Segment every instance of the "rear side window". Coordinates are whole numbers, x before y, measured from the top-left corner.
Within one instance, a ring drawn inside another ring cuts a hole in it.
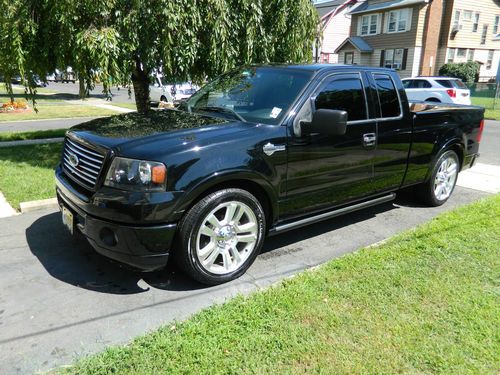
[[[397,117],[401,115],[401,108],[397,91],[391,78],[387,75],[378,74],[374,74],[374,77],[378,93],[379,101],[381,112],[381,118],[388,118]]]
[[[367,118],[366,105],[365,97],[362,83],[359,78],[349,77],[337,77],[326,85],[317,96],[315,100],[315,105],[316,109],[322,109],[343,110],[347,112],[349,121],[364,120]]]
[[[467,86],[460,80],[453,80],[452,83],[453,84],[455,88],[462,89],[467,89]]]
[[[453,88],[453,85],[451,80],[436,80],[437,83],[442,86],[446,88]]]

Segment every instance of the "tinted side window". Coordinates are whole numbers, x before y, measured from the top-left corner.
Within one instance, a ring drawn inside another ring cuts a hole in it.
[[[389,76],[385,75],[375,74],[374,77],[376,84],[378,92],[379,99],[381,112],[381,117],[386,118],[394,117],[398,117],[401,113],[401,109],[399,100],[396,89],[393,82]]]
[[[405,89],[414,88],[414,81],[412,80],[405,80],[404,82],[403,80],[403,85]]]
[[[459,89],[467,89],[467,86],[460,80],[453,80],[452,83],[454,86],[455,87]]]
[[[417,82],[417,83],[416,87],[419,88],[429,88],[433,86],[427,81],[425,80],[419,80],[415,82]]]
[[[360,78],[337,78],[327,84],[317,96],[315,102],[316,109],[324,109],[343,110],[347,112],[349,121],[362,120],[367,119],[364,90]]]
[[[452,84],[451,80],[436,80],[437,83],[442,86],[446,88],[453,88],[453,84]]]

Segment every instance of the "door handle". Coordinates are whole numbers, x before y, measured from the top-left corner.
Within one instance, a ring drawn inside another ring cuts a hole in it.
[[[367,133],[363,135],[363,145],[366,147],[370,147],[375,145],[376,143],[377,138],[375,133]]]

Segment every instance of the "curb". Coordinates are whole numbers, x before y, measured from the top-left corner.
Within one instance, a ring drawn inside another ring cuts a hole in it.
[[[34,201],[22,202],[20,204],[21,213],[27,213],[39,210],[51,208],[57,208],[58,206],[57,198],[48,198],[50,199],[38,200]]]
[[[0,191],[0,218],[5,218],[13,216],[20,215],[19,214],[7,201],[2,193]]]
[[[15,146],[30,145],[44,144],[57,143],[64,141],[64,138],[51,138],[47,139],[40,139],[28,140],[10,141],[0,142],[0,148]]]

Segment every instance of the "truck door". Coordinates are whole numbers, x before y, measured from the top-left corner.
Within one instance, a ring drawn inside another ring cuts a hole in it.
[[[366,77],[359,73],[335,73],[324,79],[307,99],[299,111],[293,123],[289,128],[287,186],[287,198],[280,208],[280,217],[284,219],[310,212],[329,208],[370,194],[370,183],[373,176],[373,160],[375,152],[376,119],[370,119],[367,100],[368,94]],[[303,135],[300,131],[300,120],[310,120],[313,111],[321,108],[343,110],[348,112],[348,123],[345,135],[333,135],[317,134]]]
[[[409,110],[409,105],[404,90],[402,86],[398,87],[397,81],[388,73],[373,72],[370,77],[377,115],[377,146],[375,151],[374,174],[373,186],[372,190],[374,193],[395,190],[399,188],[405,176],[407,165],[411,139],[412,125],[412,119]]]

